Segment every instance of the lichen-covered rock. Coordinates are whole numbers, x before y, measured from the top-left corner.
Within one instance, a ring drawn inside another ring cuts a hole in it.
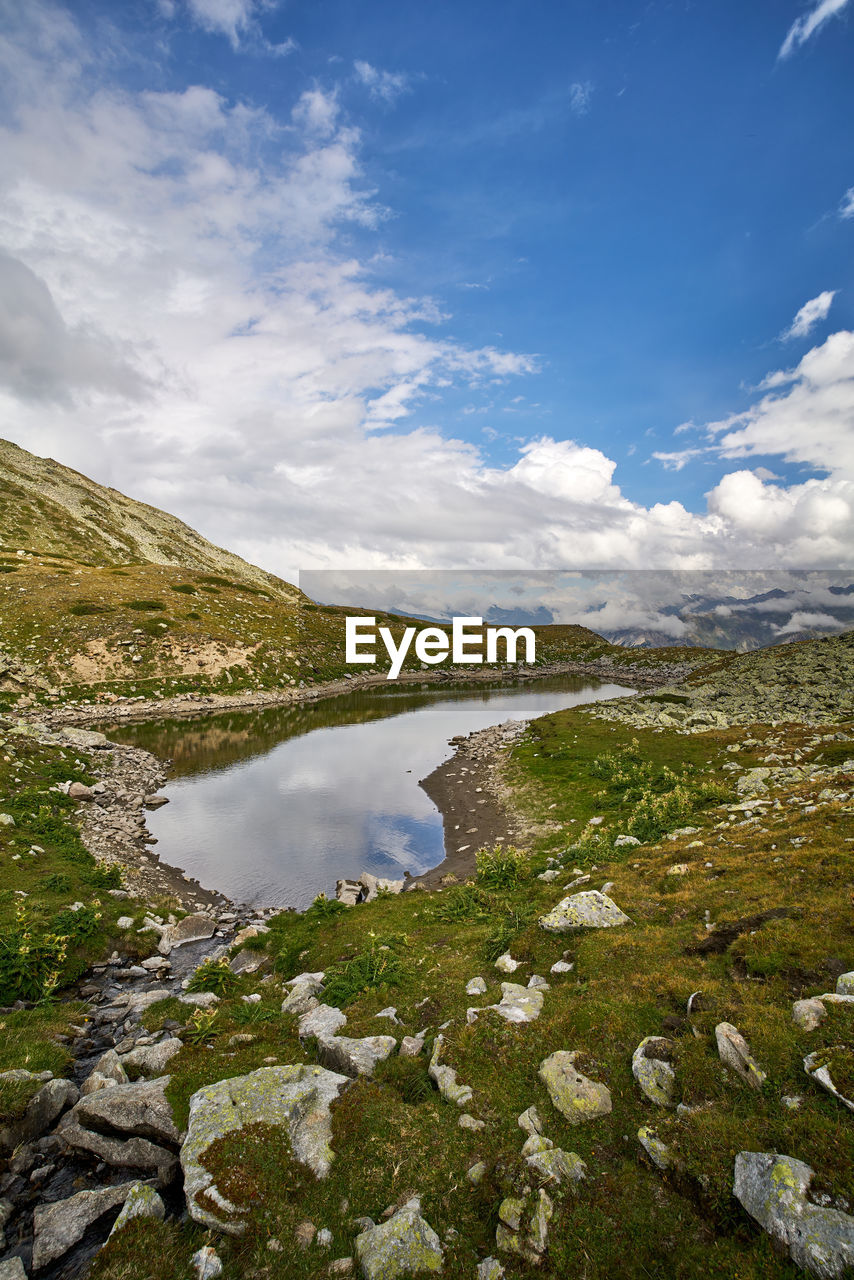
[[[26,1272],[22,1261],[20,1257],[13,1257],[0,1262],[0,1280],[27,1280]],[[0,814],[0,820],[5,815]]]
[[[322,1065],[334,1071],[339,1071],[351,1077],[359,1075],[372,1077],[378,1063],[384,1061],[396,1050],[397,1042],[393,1036],[378,1035],[359,1038],[336,1036],[318,1039],[317,1048],[318,1058]]]
[[[517,1118],[517,1123],[522,1130],[530,1136],[542,1134],[542,1122],[536,1107],[532,1105],[520,1114]]]
[[[638,1130],[638,1141],[653,1163],[659,1170],[665,1171],[672,1166],[673,1162],[668,1146],[660,1139],[650,1127],[643,1127]]]
[[[480,975],[469,980],[465,988],[466,995],[475,995],[484,994],[487,989],[486,983]]]
[[[806,1198],[814,1171],[802,1161],[776,1153],[740,1152],[735,1159],[734,1195],[765,1231],[787,1249],[793,1261],[799,1266],[826,1280],[842,1276],[854,1263],[854,1217],[835,1209],[814,1205]]]
[[[502,996],[498,1004],[490,1007],[507,1021],[514,1023],[526,1023],[536,1020],[542,1011],[544,997],[541,990],[528,988],[515,983],[503,982],[501,986]]]
[[[170,1079],[168,1075],[151,1080],[122,1085],[100,1090],[81,1099],[74,1108],[73,1115],[78,1124],[98,1131],[111,1130],[123,1134],[147,1138],[156,1143],[177,1144],[179,1136],[165,1092]]]
[[[528,1152],[523,1149],[526,1164],[551,1186],[565,1187],[581,1181],[586,1177],[587,1169],[586,1163],[574,1152],[551,1146]]]
[[[443,1252],[439,1238],[421,1214],[419,1199],[413,1198],[384,1223],[370,1228],[356,1237],[355,1252],[364,1280],[395,1280],[399,1277],[407,1277],[442,1272]]]
[[[495,968],[504,973],[512,973],[520,966],[521,962],[516,960],[508,953],[504,953],[495,960]]]
[[[282,1004],[281,1013],[289,1013],[301,1016],[318,1007],[319,1002],[317,998],[323,989],[323,974],[305,974],[289,982],[290,990]]]
[[[854,997],[854,971],[842,974],[837,978],[836,989],[836,994]]]
[[[663,1038],[651,1036],[643,1039],[632,1056],[632,1073],[641,1090],[648,1099],[657,1105],[665,1107],[674,1107],[676,1102],[676,1076],[665,1056],[671,1052],[673,1047],[671,1042]]]
[[[111,1237],[124,1227],[127,1222],[135,1218],[142,1217],[163,1220],[165,1213],[164,1203],[159,1194],[151,1187],[140,1181],[131,1185],[121,1211],[110,1233]]]
[[[848,1052],[844,1046],[837,1046],[814,1052],[804,1059],[804,1067],[805,1071],[844,1106],[854,1112],[854,1099],[849,1099],[840,1092],[833,1080],[833,1071],[834,1055]]]
[[[128,1183],[121,1186],[82,1191],[66,1199],[50,1204],[37,1206],[34,1213],[33,1270],[40,1270],[64,1255],[82,1239],[89,1227],[99,1219],[122,1204],[135,1184]]]
[[[747,1043],[744,1038],[732,1024],[724,1022],[716,1026],[715,1033],[718,1050],[721,1061],[755,1089],[759,1090],[766,1079],[766,1073],[761,1070],[752,1057]]]
[[[606,1086],[588,1078],[578,1071],[575,1066],[576,1052],[556,1051],[541,1063],[538,1074],[548,1090],[553,1104],[570,1123],[577,1124],[610,1113],[612,1108],[611,1095]]]
[[[98,1059],[92,1071],[99,1073],[103,1077],[109,1079],[118,1084],[128,1083],[129,1079],[119,1056],[114,1049],[109,1049]]]
[[[540,918],[539,923],[542,928],[551,932],[561,932],[582,928],[605,928],[627,925],[632,923],[628,916],[608,897],[597,890],[589,890],[562,899],[553,910]]]
[[[506,1198],[499,1207],[499,1222],[496,1229],[496,1245],[501,1251],[515,1254],[535,1264],[540,1262],[547,1248],[549,1225],[554,1212],[553,1202],[546,1191],[540,1187],[532,1208],[529,1196]]]
[[[440,1065],[440,1058],[444,1041],[444,1037],[440,1034],[436,1036],[429,1066],[428,1073],[435,1083],[442,1097],[447,1101],[460,1107],[464,1107],[470,1102],[473,1095],[473,1091],[470,1086],[457,1084],[457,1071],[445,1065]]]
[[[792,1015],[794,1023],[805,1031],[815,1030],[827,1016],[826,1006],[816,997],[799,1000],[793,1003]]]
[[[203,1165],[204,1154],[213,1143],[247,1125],[258,1124],[285,1128],[295,1158],[309,1167],[320,1179],[327,1175],[332,1161],[330,1105],[350,1079],[317,1066],[299,1065],[261,1068],[245,1076],[222,1080],[199,1090],[191,1098],[187,1135],[180,1152],[188,1210],[196,1222],[232,1234],[240,1234],[246,1227],[240,1216],[246,1212],[234,1206],[217,1191],[212,1174]],[[212,1203],[217,1206],[217,1213],[208,1207]]]
[[[479,1263],[476,1270],[476,1280],[503,1280],[505,1274],[505,1270],[501,1263],[496,1259],[492,1257],[488,1257]]]

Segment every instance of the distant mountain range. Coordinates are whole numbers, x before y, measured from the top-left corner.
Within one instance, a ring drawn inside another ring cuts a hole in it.
[[[713,598],[697,596],[660,609],[660,614],[680,619],[687,629],[678,637],[678,644],[745,651],[767,646],[823,637],[854,628],[854,582],[843,586],[833,585],[821,588],[819,601],[812,605],[807,589],[795,595],[789,591],[775,589],[744,599],[732,597]],[[636,627],[600,631],[612,643],[628,647],[652,648],[674,643],[673,632]]]

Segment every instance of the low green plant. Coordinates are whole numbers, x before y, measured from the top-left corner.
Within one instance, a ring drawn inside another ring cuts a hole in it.
[[[489,933],[483,944],[483,953],[486,960],[493,962],[508,950],[517,936],[527,928],[536,912],[535,907],[520,907],[508,911]]]
[[[446,922],[478,921],[488,919],[493,909],[489,896],[481,889],[473,885],[459,885],[451,888],[429,905],[428,909],[433,919]]]
[[[191,584],[184,584],[171,585],[170,589],[175,592],[189,595],[193,595],[197,594],[197,588]]]
[[[197,1008],[193,1013],[185,1029],[184,1036],[186,1042],[195,1047],[205,1044],[215,1032],[215,1025],[218,1014],[216,1009],[205,1009]]]
[[[122,885],[122,868],[117,864],[109,864],[104,861],[96,861],[95,866],[87,872],[85,878],[88,883],[99,889],[120,889]]]
[[[131,610],[143,612],[150,611],[163,611],[167,608],[165,603],[157,600],[139,599],[124,602],[123,607]]]
[[[83,601],[69,606],[68,612],[75,616],[90,616],[106,614],[112,612],[112,607],[92,602],[87,602]]]
[[[210,992],[223,996],[233,992],[238,983],[238,978],[231,970],[227,959],[223,958],[218,960],[211,959],[206,961],[196,969],[191,978],[187,989],[192,992]]]
[[[405,967],[396,949],[401,940],[380,938],[370,930],[368,947],[351,959],[331,966],[327,969],[324,990],[324,1002],[340,1008],[351,1002],[363,992],[385,986],[397,986],[405,977]]]
[[[481,849],[476,854],[476,872],[478,884],[488,888],[499,889],[512,888],[522,881],[530,878],[530,869],[526,854],[512,846],[495,845],[492,849]]]
[[[15,1000],[40,1001],[50,998],[60,985],[63,968],[67,960],[69,939],[59,931],[39,931],[29,914],[25,902],[17,904],[14,924],[0,935],[0,1005],[11,1005]]]

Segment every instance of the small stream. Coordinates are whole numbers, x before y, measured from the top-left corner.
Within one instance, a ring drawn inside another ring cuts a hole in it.
[[[142,747],[173,763],[165,793],[171,803],[147,816],[161,858],[236,901],[258,906],[307,906],[320,891],[333,896],[337,878],[356,877],[364,870],[392,878],[421,873],[439,864],[444,857],[442,816],[418,783],[453,753],[448,739],[509,720],[525,720],[576,705],[632,693],[632,689],[587,678],[565,677],[474,685],[403,684],[362,690],[312,703],[254,711],[227,712],[202,718],[103,726],[113,740]]]

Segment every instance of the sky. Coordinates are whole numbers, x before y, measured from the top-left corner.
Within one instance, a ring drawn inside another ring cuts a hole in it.
[[[533,0],[128,0],[0,1],[0,434],[181,517],[214,541],[291,580],[307,569],[847,569],[854,565],[854,0]]]

